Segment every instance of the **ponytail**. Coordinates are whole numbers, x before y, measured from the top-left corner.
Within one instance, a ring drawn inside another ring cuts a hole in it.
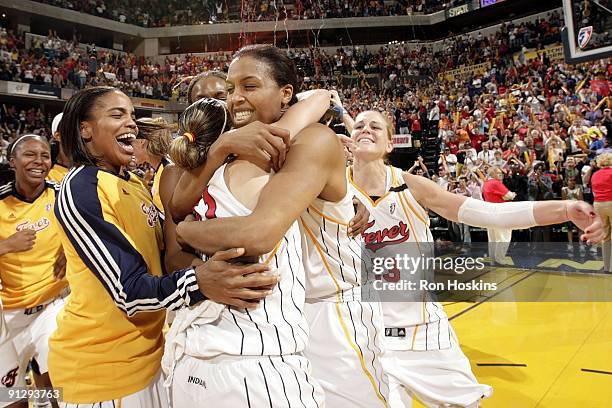
[[[189,169],[193,169],[201,165],[205,162],[210,146],[217,140],[219,136],[228,130],[232,128],[232,122],[225,103],[216,99],[204,98],[193,103],[184,111],[179,119],[179,130],[180,136],[173,140],[170,146],[169,154],[173,162],[182,168]]]

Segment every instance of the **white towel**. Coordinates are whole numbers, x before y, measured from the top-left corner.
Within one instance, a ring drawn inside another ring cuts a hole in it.
[[[226,306],[207,300],[205,300],[194,307],[188,308],[183,308],[177,311],[169,331],[166,335],[164,351],[161,363],[162,369],[166,375],[165,386],[169,388],[172,382],[174,369],[176,364],[185,353],[187,335],[186,331],[191,327],[195,328],[196,326],[211,323],[217,320]]]

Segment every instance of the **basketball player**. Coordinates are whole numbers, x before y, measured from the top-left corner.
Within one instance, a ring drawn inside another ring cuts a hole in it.
[[[134,149],[135,165],[140,165],[147,164],[151,167],[154,174],[150,191],[153,199],[153,203],[156,207],[162,219],[165,219],[163,205],[159,193],[160,181],[164,170],[171,163],[167,156],[168,150],[172,139],[171,128],[163,118],[141,118],[136,121],[138,128],[138,135],[136,140],[132,144]]]
[[[225,84],[227,76],[224,72],[216,70],[201,73],[191,79],[187,92],[188,102],[191,104],[196,101],[203,98],[211,98],[225,101],[227,98],[227,92]]]
[[[588,238],[596,242],[601,236],[601,223],[588,204],[582,203],[576,206],[571,202],[525,203],[514,203],[507,213],[506,207],[478,201],[446,192],[433,182],[386,165],[383,158],[393,150],[392,141],[393,129],[384,116],[377,111],[365,111],[356,117],[352,135],[354,162],[348,169],[349,179],[356,193],[369,209],[371,218],[368,230],[364,233],[365,245],[373,251],[389,245],[394,246],[394,253],[407,253],[419,258],[424,245],[433,241],[429,228],[429,217],[423,207],[429,208],[451,220],[479,226],[498,225],[521,228],[542,223],[560,223],[569,218],[574,222],[589,226]],[[479,384],[471,371],[469,362],[462,352],[442,306],[436,302],[383,302],[386,350],[383,362],[390,381],[390,407],[410,407],[413,394],[427,406],[477,407],[480,399],[491,394],[490,386]],[[382,230],[395,231],[402,237],[384,236]]]
[[[301,354],[308,337],[308,329],[303,313],[305,291],[303,265],[295,258],[301,249],[298,225],[293,221],[279,238],[278,243],[259,257],[259,262],[271,265],[271,272],[279,276],[279,282],[263,301],[251,310],[244,308],[223,308],[218,319],[208,324],[192,324],[186,334],[185,355],[176,365],[172,386],[173,402],[174,406],[211,405],[225,407],[278,405],[317,407],[323,405],[323,393],[319,385],[311,379],[308,361]],[[270,173],[247,161],[236,160],[218,169],[204,191],[202,199],[195,209],[197,215],[203,219],[211,219],[235,216],[248,216],[256,203],[259,192],[269,179]],[[200,163],[191,159],[204,158],[209,145],[220,135],[231,127],[231,118],[223,102],[212,99],[202,99],[189,106],[180,118],[180,130],[185,136],[174,141],[170,155],[179,166],[194,167]],[[269,108],[278,110],[291,100],[294,83],[284,84],[267,85]],[[297,122],[311,116],[313,122],[325,112],[325,104],[320,101],[313,105],[315,111],[305,114],[292,108],[285,116]],[[253,76],[262,77],[262,68],[250,71]],[[245,62],[254,59],[245,57]]]
[[[15,173],[15,181],[0,188],[0,295],[4,309],[3,315],[6,325],[7,337],[4,342],[11,342],[17,351],[17,360],[1,362],[3,366],[8,365],[18,369],[17,376],[23,378],[29,361],[33,359],[37,364],[40,376],[36,382],[38,386],[50,386],[48,371],[48,339],[56,327],[56,316],[64,303],[63,299],[67,292],[67,281],[55,279],[55,274],[63,274],[65,260],[59,238],[60,228],[53,214],[53,207],[56,195],[56,185],[45,180],[51,166],[50,146],[45,138],[35,135],[23,135],[9,146],[10,164]],[[2,383],[6,387],[15,380],[9,375]],[[2,354],[0,359],[11,358],[11,356]]]
[[[65,178],[55,206],[55,212],[62,226],[61,240],[65,248],[67,261],[67,278],[73,291],[58,319],[58,327],[50,340],[49,366],[54,385],[64,390],[62,407],[74,407],[83,404],[105,407],[144,408],[169,406],[161,372],[163,310],[199,303],[208,292],[210,283],[217,284],[215,265],[231,270],[237,276],[250,275],[241,279],[250,287],[269,286],[276,283],[276,278],[253,273],[265,270],[263,266],[233,267],[214,255],[208,263],[161,276],[160,250],[162,237],[158,214],[149,194],[141,183],[123,169],[133,160],[133,142],[138,130],[133,119],[134,109],[129,97],[112,87],[94,87],[80,91],[67,102],[60,128],[63,150],[69,153],[72,168]],[[89,376],[82,373],[96,373]]]
[[[54,146],[57,147],[57,156],[53,157],[53,163],[48,175],[47,178],[59,184],[63,178],[67,173],[69,169],[68,159],[66,155],[62,150],[60,140],[59,125],[63,115],[64,114],[60,113],[54,117],[51,128],[53,141],[52,152],[53,156]]]
[[[353,406],[362,407],[385,406],[387,390],[379,360],[381,320],[381,311],[359,302],[359,244],[349,238],[349,223],[355,214],[345,174],[343,149],[336,136],[330,129],[319,125],[310,125],[294,138],[283,166],[267,183],[258,198],[248,202],[253,213],[213,219],[202,222],[184,222],[178,225],[177,232],[180,238],[204,254],[227,248],[244,247],[247,255],[256,256],[267,254],[284,241],[283,236],[298,217],[302,242],[302,253],[295,256],[295,262],[302,261],[306,272],[306,294],[308,298],[304,310],[311,332],[304,354],[312,364],[314,376],[325,389],[326,406],[336,407]],[[272,124],[282,113],[282,103],[272,97],[271,84],[285,83],[276,78],[296,77],[291,65],[279,66],[278,62],[287,57],[272,46],[252,46],[239,51],[230,66],[228,74],[228,106],[236,127],[241,128],[258,121]],[[184,192],[177,189],[172,201]],[[189,371],[182,373],[184,379]],[[192,204],[187,200],[183,205]],[[261,184],[252,183],[260,188]]]

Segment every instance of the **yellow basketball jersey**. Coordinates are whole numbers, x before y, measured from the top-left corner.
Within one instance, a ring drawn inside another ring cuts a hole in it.
[[[153,204],[155,205],[163,219],[164,213],[164,209],[159,192],[160,181],[161,179],[162,173],[165,167],[170,164],[170,161],[162,157],[162,160],[155,173],[151,190],[151,194],[153,198]]]
[[[162,236],[158,213],[147,190],[135,176],[129,173],[123,178],[97,168],[80,166],[72,169],[64,179],[55,207],[56,215],[63,229],[61,235],[67,259],[67,276],[72,292],[63,310],[58,316],[58,328],[50,338],[49,371],[54,386],[64,388],[64,400],[71,403],[88,403],[121,398],[145,388],[159,371],[163,345],[162,329],[165,316],[164,308],[175,308],[202,300],[203,296],[199,293],[193,268],[161,277],[162,270],[160,256]]]
[[[55,182],[59,184],[67,173],[68,173],[69,169],[69,168],[63,166],[58,163],[55,163],[52,167],[48,174],[47,179]]]
[[[0,187],[0,240],[5,240],[18,231],[24,229],[36,229],[36,235],[35,244],[31,250],[17,253],[9,253],[0,257],[0,280],[1,284],[0,295],[5,309],[32,308],[56,297],[67,285],[66,281],[56,281],[53,276],[53,270],[57,254],[61,248],[59,237],[60,228],[53,211],[56,193],[56,184],[46,181],[44,191],[33,201],[28,201],[16,191],[14,183],[10,183]]]

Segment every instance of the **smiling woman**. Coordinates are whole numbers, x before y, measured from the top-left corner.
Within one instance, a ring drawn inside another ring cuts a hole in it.
[[[7,332],[0,343],[13,342],[17,353],[13,358],[3,354],[0,363],[0,375],[3,379],[1,387],[6,385],[5,379],[12,376],[17,386],[21,385],[29,361],[33,359],[38,363],[42,377],[36,379],[37,386],[50,386],[47,361],[49,337],[56,327],[56,315],[64,303],[62,293],[67,287],[67,281],[54,278],[62,274],[65,263],[59,237],[60,229],[52,210],[56,195],[55,184],[45,181],[51,166],[50,146],[46,139],[37,135],[24,135],[11,144],[8,149],[11,166],[15,173],[15,181],[0,187],[0,289],[1,302],[4,306],[3,317],[6,321]]]
[[[69,157],[73,166],[80,165],[94,165],[118,175],[122,167],[127,165],[132,158],[134,151],[131,144],[136,138],[138,131],[134,118],[134,109],[130,99],[121,91],[108,87],[96,87],[87,92],[83,92],[71,99],[71,101],[79,100],[82,105],[79,109],[65,110],[60,127],[61,141],[64,151],[70,152]]]
[[[163,276],[160,255],[163,240],[158,215],[149,192],[135,176],[124,170],[133,158],[133,143],[138,133],[131,101],[125,94],[113,88],[97,87],[84,90],[73,96],[66,105],[60,128],[62,146],[73,167],[65,177],[54,209],[62,228],[61,241],[66,251],[67,275],[72,294],[58,319],[58,328],[49,341],[50,352],[49,357],[50,373],[55,385],[64,389],[65,407],[86,403],[130,407],[166,407],[168,403],[160,369],[163,340],[164,309],[175,309],[185,305],[192,305],[204,299],[197,281],[207,264],[182,270]],[[96,371],[95,382],[82,373]]]

